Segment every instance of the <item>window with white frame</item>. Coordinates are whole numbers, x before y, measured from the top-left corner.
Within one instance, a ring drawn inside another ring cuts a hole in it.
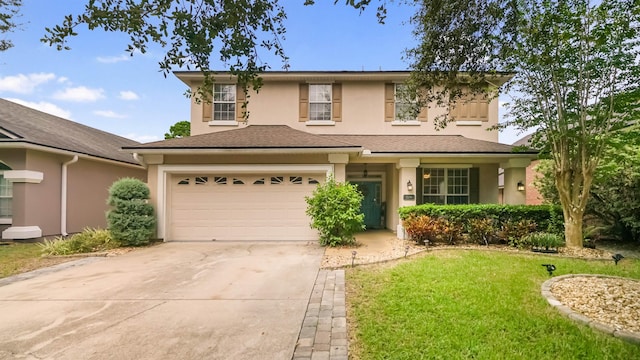
[[[423,188],[423,203],[446,204],[469,204],[469,169],[465,168],[422,168]]]
[[[4,170],[10,170],[10,168],[4,164],[0,163],[0,221],[3,220],[6,224],[6,221],[10,221],[12,217],[12,199],[13,195],[12,188],[12,182],[4,178]]]
[[[217,121],[231,121],[235,120],[236,114],[236,84],[214,84],[213,103],[213,116],[212,120]]]
[[[332,84],[309,84],[309,119],[313,121],[330,121],[332,118],[331,110],[332,106]]]
[[[395,105],[395,120],[407,121],[408,120],[416,120],[417,114],[414,114],[415,110],[413,107],[416,101],[411,101],[407,100],[407,86],[403,84],[396,83],[394,91]]]

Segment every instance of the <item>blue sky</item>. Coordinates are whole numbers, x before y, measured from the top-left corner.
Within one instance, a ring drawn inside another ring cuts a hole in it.
[[[80,28],[78,37],[70,38],[70,51],[59,51],[39,41],[47,28],[62,22],[64,15],[81,13],[85,1],[24,0],[20,20],[22,28],[8,35],[16,47],[0,53],[0,97],[90,126],[143,142],[159,140],[174,122],[189,119],[189,101],[184,95],[187,87],[170,73],[165,79],[157,66],[164,53],[160,47],[152,47],[146,54],[136,54],[132,57],[124,51],[128,43],[127,35]],[[403,50],[413,45],[412,27],[408,22],[413,9],[405,5],[390,4],[386,25],[378,25],[374,7],[361,14],[356,10],[343,5],[333,5],[333,0],[318,0],[314,6],[303,6],[304,0],[282,0],[288,17],[285,23],[287,31],[284,49],[290,60],[290,70],[408,70],[408,63],[403,60]],[[260,57],[269,64],[272,70],[280,70],[282,65],[277,58],[263,52]],[[515,133],[508,132],[500,136],[500,142],[511,143],[519,138]],[[224,70],[224,65],[218,63],[216,68]]]

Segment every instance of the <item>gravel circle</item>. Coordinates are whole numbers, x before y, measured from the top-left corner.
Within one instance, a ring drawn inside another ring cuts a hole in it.
[[[615,277],[589,276],[584,275],[559,279],[551,285],[550,291],[557,300],[572,310],[585,316],[594,321],[608,325],[615,329],[637,333],[640,337],[640,281],[632,279]]]

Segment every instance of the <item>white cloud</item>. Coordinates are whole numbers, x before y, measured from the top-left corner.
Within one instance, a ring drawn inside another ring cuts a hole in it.
[[[67,88],[65,90],[56,92],[53,96],[55,99],[68,101],[81,102],[92,102],[96,101],[105,97],[103,89],[94,89],[88,88],[84,86],[75,87]]]
[[[109,110],[97,110],[92,112],[95,113],[93,114],[100,116],[108,118],[112,118],[121,119],[128,117],[125,115],[116,113],[116,112]]]
[[[161,140],[161,138],[155,135],[139,135],[134,133],[130,133],[128,134],[120,135],[122,136],[138,142],[143,143],[157,141]]]
[[[132,57],[129,55],[121,54],[123,55],[115,56],[110,56],[102,57],[100,56],[96,58],[97,61],[103,63],[116,63],[125,61],[129,61]]]
[[[58,83],[68,83],[69,81],[70,80],[66,77],[59,77],[57,80]]]
[[[119,98],[123,100],[138,100],[139,98],[139,97],[135,92],[131,91],[120,91]]]
[[[71,119],[71,112],[63,109],[52,103],[46,102],[33,102],[25,101],[20,99],[12,98],[7,98],[6,100],[14,102],[24,106],[28,107],[66,119]]]
[[[12,76],[8,76],[0,78],[0,91],[5,91],[23,94],[32,93],[36,87],[40,85],[55,79],[57,77],[52,73],[32,73],[27,75],[21,74]]]

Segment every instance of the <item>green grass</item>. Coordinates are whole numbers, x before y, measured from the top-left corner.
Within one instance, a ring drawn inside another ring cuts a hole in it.
[[[640,278],[640,261],[627,259],[616,266],[610,261],[589,261],[563,258],[478,251],[438,251],[421,258],[400,263],[396,266],[366,267],[348,270],[347,275],[349,317],[351,334],[350,354],[357,359],[640,359],[640,347],[592,330],[564,317],[540,295],[540,286],[549,276],[541,264],[550,262],[557,266],[556,275],[575,273],[595,273]]]
[[[6,277],[12,275],[34,268],[41,258],[41,251],[38,245],[34,243],[22,244],[12,244],[0,246],[0,278]]]

